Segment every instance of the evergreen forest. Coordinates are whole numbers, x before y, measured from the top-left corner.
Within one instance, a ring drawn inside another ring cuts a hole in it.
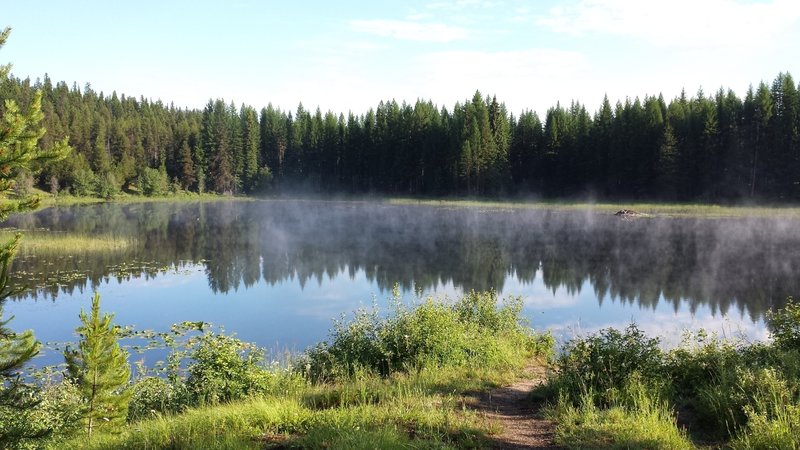
[[[386,100],[361,115],[307,109],[301,104],[292,112],[269,105],[260,109],[213,99],[201,110],[183,109],[157,101],[94,91],[88,83],[82,90],[75,84],[9,77],[0,84],[0,97],[30,106],[37,90],[42,90],[43,127],[48,131],[40,143],[46,150],[67,137],[74,152],[64,161],[18,183],[57,192],[108,197],[127,189],[154,196],[180,190],[233,194],[282,193],[324,193],[435,196],[537,195],[554,198],[580,197],[729,202],[745,200],[792,201],[800,197],[800,89],[789,73],[780,73],[770,85],[764,82],[748,89],[743,98],[724,88],[708,96],[701,88],[692,98],[683,93],[667,102],[662,95],[611,102],[607,97],[593,114],[578,102],[550,107],[543,118],[530,109],[515,115],[494,97],[475,92],[473,97],[448,109],[421,99],[412,104]]]

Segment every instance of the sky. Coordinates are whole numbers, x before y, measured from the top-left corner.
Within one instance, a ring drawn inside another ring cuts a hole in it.
[[[94,91],[161,100],[179,107],[202,108],[212,97],[260,108],[269,104],[294,112],[301,101],[306,109],[362,114],[385,99],[412,103],[421,98],[449,108],[472,97],[476,90],[504,102],[513,114],[529,109],[543,114],[550,106],[578,101],[594,112],[607,94],[611,101],[662,94],[669,100],[685,89],[688,95],[730,88],[743,97],[749,85],[772,81],[782,71],[800,78],[800,0],[580,0],[558,1],[478,0],[412,0],[401,2],[356,1],[146,0],[112,2],[95,0],[13,2],[0,0],[0,26],[12,26],[12,34],[0,53],[0,63],[12,62],[12,75],[34,80],[47,73],[52,80],[91,86]]]

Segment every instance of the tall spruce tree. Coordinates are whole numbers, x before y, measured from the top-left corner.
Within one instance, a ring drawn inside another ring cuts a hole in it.
[[[108,431],[116,431],[126,421],[131,392],[125,388],[130,378],[130,367],[127,360],[128,354],[119,347],[118,339],[119,328],[112,324],[113,315],[107,314],[100,315],[100,295],[95,294],[89,316],[82,310],[79,317],[82,323],[76,330],[81,338],[77,349],[67,348],[64,353],[69,377],[77,386],[85,402],[83,414],[87,434],[90,438],[98,427]]]

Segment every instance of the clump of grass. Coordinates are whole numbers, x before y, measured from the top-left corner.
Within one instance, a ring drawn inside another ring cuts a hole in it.
[[[208,407],[191,408],[179,414],[153,413],[149,418],[132,422],[120,435],[103,435],[89,442],[82,436],[70,440],[52,442],[52,448],[125,449],[152,448],[264,448],[265,442],[278,442],[287,447],[312,448],[374,448],[483,448],[488,435],[496,431],[482,417],[466,408],[468,399],[464,396],[476,386],[490,386],[498,376],[487,370],[474,371],[466,368],[447,368],[441,371],[428,370],[407,374],[397,373],[387,378],[363,372],[349,379],[332,384],[307,384],[290,391]],[[505,379],[513,378],[513,370],[499,375]]]
[[[747,424],[737,439],[732,442],[730,447],[735,450],[756,449],[762,449],[795,450],[800,448],[800,405],[783,403],[777,409],[773,406],[765,408],[763,404],[756,408],[747,406],[746,413],[748,420]],[[770,408],[773,412],[767,412]]]
[[[116,435],[104,434],[90,440],[83,438],[55,443],[54,448],[73,449],[126,449],[163,448],[182,449],[207,448],[207,444],[238,444],[228,448],[258,448],[258,437],[268,435],[294,433],[308,428],[312,415],[311,411],[292,399],[267,398],[210,407],[191,409],[180,415],[164,415],[129,425],[121,434]]]
[[[127,250],[135,245],[135,240],[129,237],[109,235],[92,235],[70,234],[46,231],[35,230],[24,232],[24,237],[20,243],[19,254],[74,254],[100,252],[110,252]],[[17,231],[3,230],[0,233],[0,241],[9,240]]]
[[[658,395],[637,378],[633,378],[619,393],[626,399],[614,401],[606,408],[598,407],[591,392],[587,392],[576,405],[564,396],[548,412],[549,417],[559,423],[556,429],[556,443],[571,448],[648,449],[691,449],[695,447],[685,433],[677,427],[675,416],[665,402],[659,400]]]

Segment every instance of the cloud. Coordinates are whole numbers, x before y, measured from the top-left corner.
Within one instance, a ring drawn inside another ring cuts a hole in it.
[[[497,94],[498,99],[504,100],[513,111],[536,105],[554,105],[564,94],[563,84],[565,79],[575,80],[586,76],[585,58],[581,53],[551,49],[527,49],[511,51],[456,51],[434,52],[419,56],[413,63],[415,74],[411,78],[420,91],[415,96],[435,99],[449,106],[468,97],[478,89],[485,95]]]
[[[354,31],[403,40],[425,42],[433,42],[444,43],[466,39],[469,34],[465,28],[452,26],[441,23],[374,19],[372,20],[353,20],[349,22],[350,29]]]
[[[428,3],[427,9],[436,10],[461,11],[467,8],[490,8],[498,5],[497,2],[482,0],[458,0],[454,1],[447,1]]]
[[[735,0],[677,0],[657,2],[634,0],[577,0],[565,6],[561,5],[551,8],[548,15],[538,18],[537,23],[554,31],[579,36],[594,33],[600,33],[638,38],[660,46],[725,47],[754,46],[769,42],[795,27],[800,19],[800,3],[795,0],[775,0],[759,3],[746,3]]]

